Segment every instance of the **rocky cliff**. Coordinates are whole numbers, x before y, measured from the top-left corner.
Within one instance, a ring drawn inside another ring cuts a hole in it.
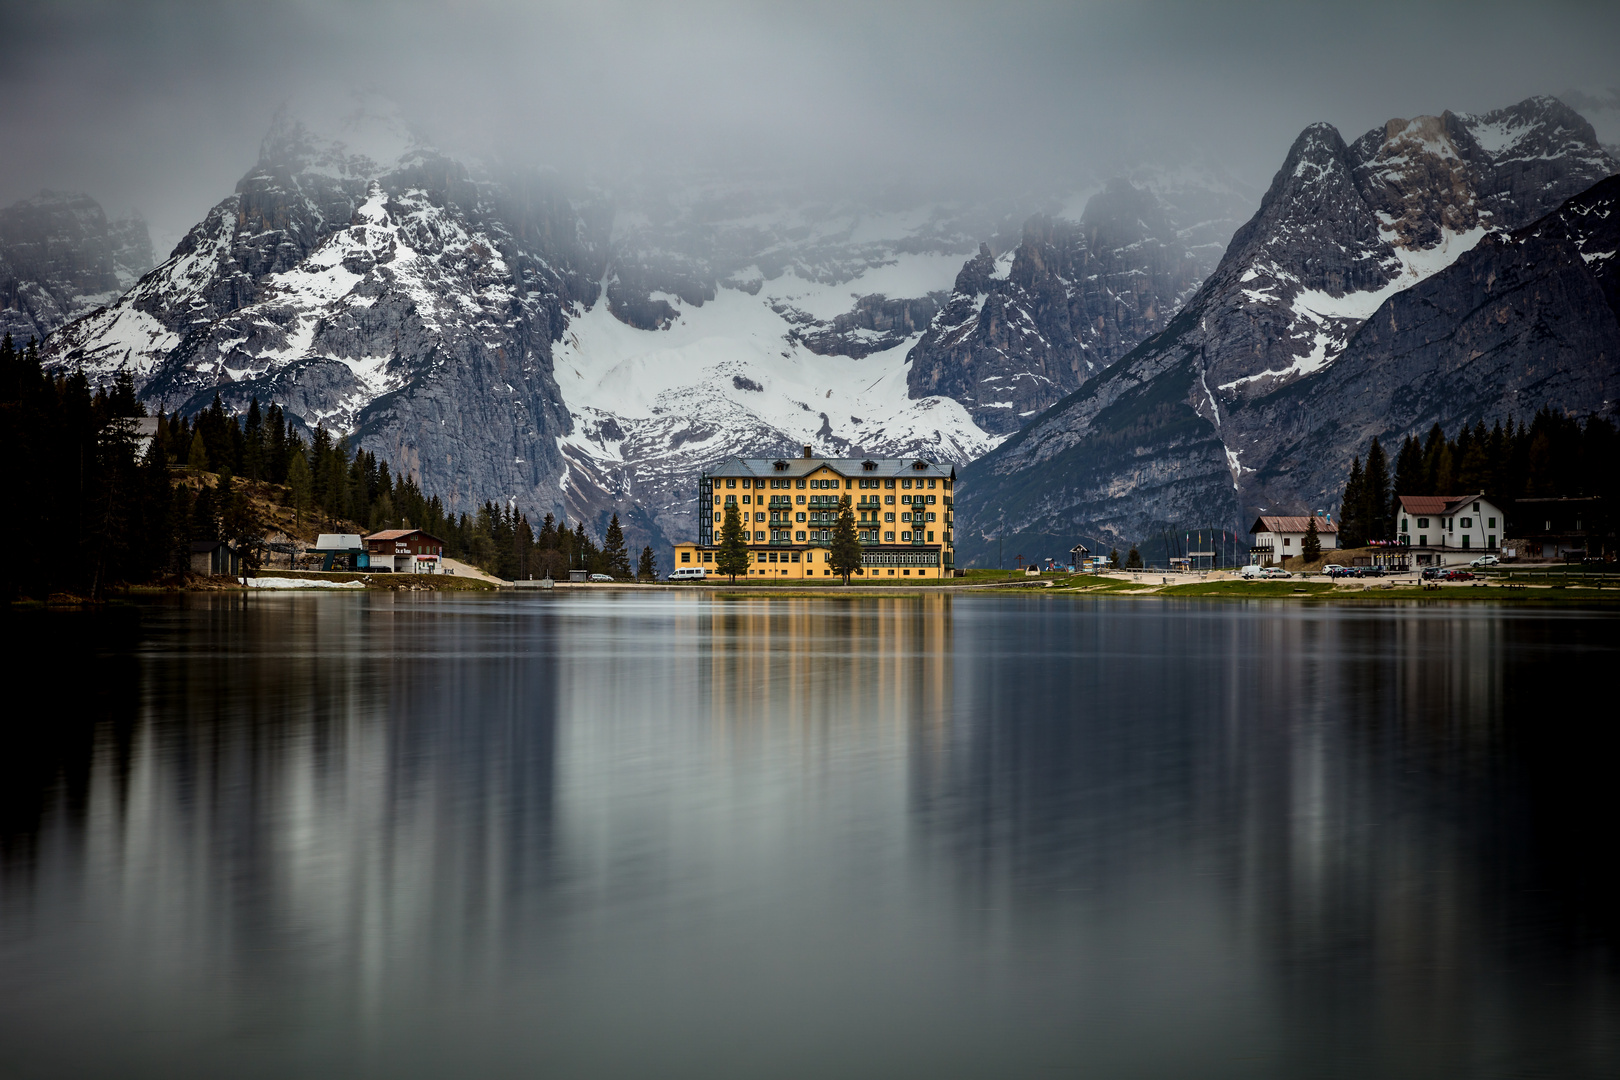
[[[1087,202],[1077,222],[1042,214],[1029,219],[1015,248],[997,256],[988,243],[961,269],[945,307],[909,354],[908,386],[914,396],[944,394],[964,404],[982,428],[1007,435],[1166,325],[1216,263],[1233,229],[1252,204],[1239,190],[1210,183],[1196,193],[1183,184],[1166,196],[1126,179],[1115,179]]]
[[[10,333],[19,346],[46,335],[92,309],[113,301],[154,264],[147,225],[137,218],[109,222],[100,206],[86,194],[47,192],[0,210],[0,334]]]
[[[1374,433],[1392,437],[1433,422],[1535,412],[1542,404],[1604,410],[1614,359],[1606,344],[1611,314],[1589,260],[1543,223],[1541,236],[1510,236],[1599,182],[1617,168],[1583,119],[1553,98],[1536,98],[1493,113],[1395,120],[1347,145],[1330,125],[1313,125],[1299,136],[1253,218],[1235,235],[1219,267],[1166,326],[963,473],[959,543],[966,558],[989,556],[994,537],[1016,536],[1066,552],[1076,529],[1124,545],[1168,528],[1241,527],[1260,508],[1315,508],[1330,502],[1349,457]],[[1490,323],[1477,305],[1512,295]],[[1494,342],[1490,354],[1465,342]]]

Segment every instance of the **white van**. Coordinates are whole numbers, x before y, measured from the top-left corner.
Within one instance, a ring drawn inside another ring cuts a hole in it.
[[[1243,579],[1260,579],[1265,577],[1265,568],[1257,564],[1249,564],[1242,567],[1239,571],[1239,577]]]
[[[695,580],[702,580],[706,578],[706,568],[699,566],[693,567],[681,567],[674,570],[668,575],[667,580],[672,581]]]

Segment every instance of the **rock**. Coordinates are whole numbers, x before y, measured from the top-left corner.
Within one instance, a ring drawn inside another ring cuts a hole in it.
[[[108,222],[101,207],[86,194],[47,192],[0,210],[0,334],[9,332],[18,346],[44,337],[69,321],[115,299],[153,264],[151,245],[145,222],[136,219]]]

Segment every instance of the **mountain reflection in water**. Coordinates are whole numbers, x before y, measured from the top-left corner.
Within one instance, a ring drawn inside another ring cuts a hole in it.
[[[17,702],[0,746],[0,1071],[8,1075],[1023,1076],[1065,1072],[1114,1076],[1613,1076],[1620,1068],[1613,843],[1611,666],[1620,654],[1620,621],[1608,615],[1466,607],[1388,609],[975,597],[723,600],[691,595],[579,595],[197,596],[127,614],[8,615]]]

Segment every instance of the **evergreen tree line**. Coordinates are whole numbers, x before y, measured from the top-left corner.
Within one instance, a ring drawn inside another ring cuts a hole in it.
[[[13,469],[14,516],[21,529],[0,574],[7,599],[66,591],[99,596],[110,583],[142,583],[187,571],[193,541],[232,540],[254,561],[266,533],[249,493],[293,506],[300,522],[333,526],[351,522],[363,529],[420,528],[446,541],[446,553],[504,577],[565,575],[575,567],[622,578],[633,576],[616,515],[600,548],[579,521],[572,528],[547,516],[537,536],[521,513],[486,502],[474,515],[449,513],[437,495],[429,496],[408,476],[394,474],[386,463],[319,428],[307,442],[277,404],[263,410],[255,398],[244,417],[227,413],[220,398],[194,417],[158,415],[157,432],[144,455],[137,457],[135,420],[145,415],[128,373],[120,373],[113,386],[92,392],[82,372],[50,377],[40,367],[37,342],[18,350],[8,334],[0,343],[0,451]],[[656,560],[646,547],[636,568],[646,579],[656,575]],[[175,472],[202,478],[201,484],[172,482]]]
[[[1620,433],[1611,421],[1594,416],[1582,422],[1544,408],[1528,423],[1516,425],[1511,418],[1488,429],[1483,421],[1461,426],[1449,438],[1436,423],[1422,439],[1407,435],[1398,451],[1391,476],[1387,455],[1375,437],[1364,458],[1354,456],[1341,503],[1339,523],[1340,546],[1359,547],[1372,540],[1393,539],[1400,495],[1458,496],[1482,492],[1504,503],[1535,497],[1600,496],[1615,498],[1620,477]]]

